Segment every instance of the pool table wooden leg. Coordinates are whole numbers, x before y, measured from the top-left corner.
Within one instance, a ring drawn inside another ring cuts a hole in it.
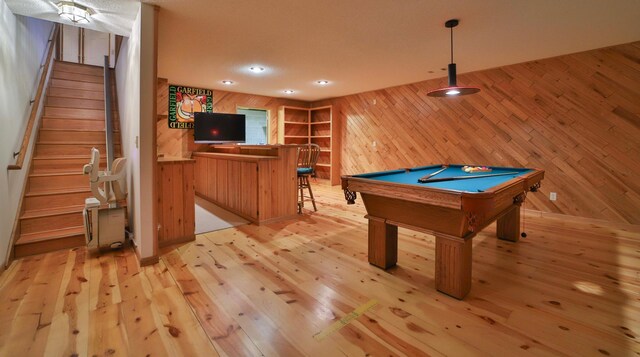
[[[520,205],[513,205],[509,210],[509,211],[497,220],[497,225],[496,236],[500,239],[516,242],[520,239]]]
[[[385,269],[395,266],[397,262],[398,240],[397,234],[398,230],[397,226],[386,223],[385,219],[369,216],[367,217],[369,221],[368,232],[368,255],[369,263],[378,267]]]
[[[472,252],[472,237],[462,238],[438,234],[435,234],[436,240],[435,282],[437,290],[458,299],[462,299],[469,293],[471,286]]]

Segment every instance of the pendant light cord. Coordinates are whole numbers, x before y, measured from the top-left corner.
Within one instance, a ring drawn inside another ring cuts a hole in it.
[[[473,94],[479,92],[480,88],[475,87],[459,86],[457,84],[456,64],[454,63],[453,34],[453,27],[459,26],[459,19],[450,19],[445,22],[445,27],[450,29],[450,48],[451,62],[447,66],[449,85],[446,87],[427,92],[427,96],[432,97],[443,97]]]
[[[449,32],[451,32],[450,36],[451,42],[451,63],[453,63],[453,27],[451,27],[450,29],[451,31]]]

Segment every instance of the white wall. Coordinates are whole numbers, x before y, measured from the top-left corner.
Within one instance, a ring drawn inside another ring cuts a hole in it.
[[[4,264],[9,251],[13,226],[22,192],[23,183],[27,172],[27,164],[31,158],[27,156],[22,170],[6,170],[7,166],[16,163],[12,153],[18,150],[21,144],[30,112],[29,102],[35,94],[40,66],[53,24],[46,21],[15,15],[9,9],[4,0],[0,0],[0,184],[0,265]]]
[[[136,224],[132,215],[136,208],[135,195],[137,191],[132,182],[132,176],[134,172],[134,167],[139,167],[139,151],[136,146],[135,139],[139,132],[139,90],[140,86],[138,72],[139,74],[139,34],[136,30],[140,28],[138,19],[135,24],[130,37],[123,40],[115,70],[118,101],[123,154],[127,161],[128,214],[129,225],[132,232],[134,232]],[[134,236],[135,245],[138,245],[137,236]]]
[[[155,75],[155,8],[150,5],[142,4],[129,38],[124,39],[116,67],[116,79],[124,155],[127,159],[127,170],[129,194],[128,199],[129,223],[134,235],[134,241],[138,255],[143,261],[156,255],[157,230],[155,226],[153,193],[155,180],[153,171],[156,165],[155,115],[154,110],[156,80]]]
[[[141,240],[140,258],[145,259],[157,256],[157,228],[156,195],[157,145],[156,130],[157,117],[156,113],[157,91],[157,32],[156,28],[157,18],[157,8],[147,4],[141,4],[141,15],[140,87],[140,166],[139,179],[141,184],[140,191],[140,205],[139,216]]]

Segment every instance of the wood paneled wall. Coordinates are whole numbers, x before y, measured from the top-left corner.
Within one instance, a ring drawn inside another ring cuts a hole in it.
[[[158,216],[158,246],[163,247],[172,244],[195,240],[195,160],[159,160],[158,164],[157,184],[158,200],[157,214]]]
[[[263,108],[270,111],[270,140],[277,142],[277,108],[282,105],[309,107],[334,104],[336,120],[340,125],[341,157],[341,174],[349,174],[443,162],[472,164],[539,167],[547,170],[541,193],[529,195],[525,208],[623,222],[640,224],[640,97],[640,42],[624,45],[460,75],[457,83],[482,87],[481,93],[458,98],[431,98],[426,96],[427,91],[446,85],[446,78],[421,82],[311,103],[225,91],[214,91],[214,110],[218,112],[235,112],[237,107]],[[191,151],[197,150],[192,140],[192,130],[167,129],[167,79],[160,79],[158,91],[158,153],[173,157],[188,157]],[[558,201],[549,201],[549,192],[558,192]]]
[[[256,109],[263,109],[268,111],[269,115],[269,139],[271,144],[277,143],[277,127],[278,107],[285,105],[304,107],[308,107],[310,103],[287,99],[240,93],[217,90],[213,90],[213,108],[215,112],[230,113],[236,113],[237,107]],[[168,80],[163,78],[158,78],[158,100],[157,104],[158,112],[157,132],[158,154],[163,154],[167,157],[189,157],[192,151],[202,151],[202,146],[193,144],[193,130],[189,129],[168,129]],[[179,84],[188,85],[184,83]]]
[[[433,98],[425,96],[428,91],[446,85],[446,78],[421,82],[317,102],[313,106],[332,104],[341,110],[342,175],[438,163],[451,163],[535,167],[547,170],[540,194],[529,194],[526,208],[638,224],[640,220],[640,41],[629,44],[466,74],[458,76],[458,84],[482,87],[480,93],[458,98]],[[557,202],[549,201],[549,192],[557,192]]]

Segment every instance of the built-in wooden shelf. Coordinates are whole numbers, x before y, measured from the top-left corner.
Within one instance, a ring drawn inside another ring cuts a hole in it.
[[[330,179],[332,184],[337,185],[340,179],[339,160],[337,154],[339,150],[332,150],[339,136],[334,133],[338,126],[333,123],[333,106],[326,106],[310,108],[305,108],[286,106],[279,107],[278,128],[278,142],[282,144],[318,144],[321,148],[321,163],[317,163],[316,175],[321,178],[325,178]]]

